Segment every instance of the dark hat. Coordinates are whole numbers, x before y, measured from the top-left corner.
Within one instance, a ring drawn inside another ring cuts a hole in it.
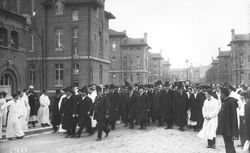
[[[138,84],[136,83],[133,85],[138,87]]]
[[[96,90],[97,92],[102,91],[102,87],[100,86],[96,86]]]
[[[66,92],[74,93],[72,87],[71,86],[66,88]]]
[[[222,87],[220,88],[220,92],[226,95],[227,96],[229,96],[229,92],[230,93],[228,88]]]
[[[131,90],[134,88],[132,86],[128,86],[128,90],[132,91]]]
[[[2,91],[2,94],[5,98],[7,94],[7,92],[3,91]]]
[[[169,82],[167,80],[164,84],[165,88],[166,87],[170,86]]]
[[[158,80],[156,84],[157,85],[163,85],[162,81],[160,80]]]
[[[110,84],[110,89],[115,89],[115,85],[114,84]]]
[[[16,98],[19,94],[18,93],[15,93],[11,95],[13,96],[11,97]]]
[[[110,89],[110,85],[104,85],[105,90],[106,89]]]
[[[143,85],[139,85],[138,88],[139,89],[144,89],[144,86]]]
[[[47,92],[47,90],[43,89],[42,92],[43,93]]]
[[[83,93],[88,93],[88,89],[85,85],[85,87],[81,88],[79,91]]]
[[[129,86],[129,82],[126,81],[125,84],[125,86]]]

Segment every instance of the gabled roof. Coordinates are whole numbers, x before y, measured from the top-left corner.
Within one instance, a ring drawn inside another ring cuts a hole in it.
[[[233,41],[250,41],[250,34],[237,34],[236,36],[235,34],[232,40]]]
[[[0,14],[3,15],[7,15],[14,18],[18,20],[20,20],[24,22],[26,21],[26,18],[25,17],[10,11],[5,9],[0,8]]]
[[[110,29],[109,30],[109,36],[122,36],[126,37],[126,33],[124,32],[118,32],[114,30]]]
[[[143,38],[128,38],[126,39],[125,39],[123,44],[121,45],[124,46],[147,46],[147,43],[145,39]]]
[[[218,57],[224,57],[231,56],[231,51],[220,51]]]

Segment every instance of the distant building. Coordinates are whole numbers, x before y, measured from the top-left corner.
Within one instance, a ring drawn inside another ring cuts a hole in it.
[[[151,73],[149,76],[149,81],[147,81],[151,84],[153,84],[159,80],[163,80],[163,70],[164,72],[163,66],[163,62],[164,58],[163,58],[161,53],[149,53],[149,70]]]
[[[218,83],[222,84],[226,83],[230,83],[231,85],[232,81],[232,77],[231,73],[232,75],[231,62],[232,64],[231,59],[231,51],[221,51],[219,47],[219,54],[217,58],[218,58]]]
[[[147,43],[147,35],[145,32],[144,37],[145,38],[129,38],[126,34],[126,32],[119,32],[112,30],[109,31],[110,47],[109,45],[110,53],[111,67],[109,73],[110,71],[110,82],[117,85],[123,85],[125,81],[131,84],[137,83],[141,84],[145,84],[148,83],[148,77],[150,73],[148,70],[149,53],[148,51],[150,48],[148,44]]]
[[[4,0],[6,1],[1,0],[0,3],[0,91],[6,91],[10,97],[11,94],[23,89],[27,87],[28,83],[27,74],[26,54],[29,49],[30,40],[29,33],[29,26],[27,25],[26,18],[20,15],[20,9],[19,5],[20,1],[8,0]]]
[[[172,82],[179,81],[184,81],[189,80],[194,83],[196,83],[200,82],[201,77],[200,76],[200,71],[199,67],[197,67],[189,66],[188,68],[172,69],[170,69],[171,80]]]
[[[78,85],[81,87],[90,84],[109,84],[109,78],[110,58],[109,51],[109,19],[114,19],[115,17],[111,13],[104,11],[104,0],[94,0],[90,1],[86,0],[59,0],[55,1],[51,0],[36,1],[32,0],[31,10],[32,22],[32,33],[30,37],[32,38],[31,49],[28,54],[28,58],[29,84],[34,86],[37,89],[45,89],[54,90],[74,84]]]
[[[250,34],[235,34],[235,30],[234,29],[231,31],[232,35],[232,39],[229,45],[231,46],[232,54],[232,83],[236,86],[237,86],[243,83],[250,84]]]
[[[168,81],[169,83],[171,79],[170,76],[170,67],[171,65],[169,61],[168,60],[164,60],[163,63],[163,81]]]

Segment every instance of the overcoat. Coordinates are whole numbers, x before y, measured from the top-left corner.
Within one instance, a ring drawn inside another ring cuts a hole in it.
[[[140,94],[136,96],[136,115],[137,115],[136,119],[139,121],[145,121],[143,122],[147,121],[148,116],[147,113],[149,109],[147,95],[147,93],[140,93]]]
[[[158,116],[159,106],[160,101],[161,91],[157,89],[154,91],[153,101],[152,108],[152,115],[153,119],[157,119]]]
[[[186,119],[187,115],[187,112],[188,98],[187,94],[183,92],[182,94],[178,93],[178,96],[175,97],[176,109],[177,121],[177,125],[180,126],[184,126],[186,124],[187,118]]]
[[[52,116],[51,124],[54,125],[59,125],[60,123],[60,118],[61,118],[60,116],[59,109],[58,105],[60,100],[60,95],[55,95],[53,98],[53,103],[51,104]]]
[[[98,121],[99,120],[104,120],[106,119],[106,115],[109,115],[110,107],[110,102],[108,96],[105,94],[100,95],[102,96],[97,96],[95,100],[93,109],[94,111],[94,119]]]
[[[219,117],[219,121],[218,125],[217,134],[221,135],[226,136],[238,137],[239,133],[238,128],[237,113],[236,109],[238,106],[237,102],[238,100],[232,97],[228,97],[224,99],[222,99],[222,104],[221,111]]]
[[[87,96],[83,97],[85,98],[81,97],[80,103],[79,101],[78,114],[78,119],[77,123],[79,127],[87,127],[91,126],[91,119],[90,117],[91,113],[90,115],[92,108],[93,110],[93,106],[92,99]]]
[[[172,120],[173,118],[173,94],[171,90],[165,91],[166,90],[162,91],[160,99],[159,108],[159,113],[161,117],[168,120]]]
[[[246,132],[246,139],[249,140],[250,140],[250,101],[248,101],[245,105],[245,124],[246,128],[245,126]]]
[[[36,93],[34,92],[30,92],[28,95],[29,102],[30,108],[30,116],[37,115],[37,112],[40,106],[38,97]]]
[[[109,121],[115,121],[119,119],[119,111],[120,97],[119,93],[116,91],[114,92],[109,94],[110,104],[110,114]]]
[[[129,106],[128,119],[130,120],[134,120],[136,117],[136,111],[135,113],[136,109],[136,98],[138,94],[137,92],[133,92],[130,96],[129,94]]]

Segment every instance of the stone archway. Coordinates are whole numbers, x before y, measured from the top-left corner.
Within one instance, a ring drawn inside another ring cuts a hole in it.
[[[0,91],[4,91],[7,92],[7,97],[8,97],[12,96],[10,95],[17,92],[17,90],[18,84],[16,75],[13,71],[9,70],[5,70],[0,76]]]

